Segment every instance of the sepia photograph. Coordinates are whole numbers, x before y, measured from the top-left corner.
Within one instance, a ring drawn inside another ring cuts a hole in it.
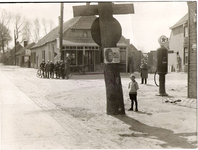
[[[38,150],[51,149],[55,150],[62,149],[198,149],[197,136],[197,15],[197,1],[92,1],[45,1],[19,2],[15,1],[7,2],[3,0],[0,4],[0,72],[1,138],[0,142],[1,150]]]

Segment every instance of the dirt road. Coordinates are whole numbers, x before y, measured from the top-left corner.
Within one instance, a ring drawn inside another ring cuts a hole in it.
[[[197,148],[196,99],[186,99],[187,89],[187,75],[184,73],[173,73],[166,75],[166,90],[170,97],[162,97],[154,96],[158,93],[158,89],[154,84],[153,79],[153,75],[149,75],[148,85],[139,85],[140,89],[138,92],[139,112],[126,111],[130,106],[127,87],[129,79],[127,74],[122,74],[122,82],[126,115],[122,116],[112,116],[106,115],[106,103],[104,78],[102,74],[94,75],[72,76],[71,80],[43,79],[37,78],[35,74],[37,70],[29,68],[22,68],[11,66],[0,66],[1,90],[1,95],[0,93],[2,112],[1,110],[2,141],[1,139],[2,149],[46,149],[95,148],[100,148],[121,149],[125,148],[130,149],[141,148],[145,149],[152,148]],[[141,83],[137,73],[137,82]],[[176,100],[182,101],[173,103]]]

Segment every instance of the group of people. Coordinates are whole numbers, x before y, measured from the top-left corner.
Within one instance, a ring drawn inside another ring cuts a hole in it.
[[[68,74],[69,76],[69,70],[70,72],[69,68],[70,64],[69,59],[66,59],[66,60],[64,63],[62,59],[59,63],[59,61],[56,61],[55,65],[52,61],[47,60],[49,61],[45,62],[45,60],[42,60],[42,63],[40,64],[40,68],[42,72],[42,77],[45,78],[49,78],[47,79],[51,78],[51,79],[55,78],[60,79],[60,78],[65,79],[65,78],[67,79],[69,78]]]

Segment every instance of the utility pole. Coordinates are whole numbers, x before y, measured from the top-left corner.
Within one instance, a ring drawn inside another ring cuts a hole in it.
[[[62,2],[61,4],[60,9],[60,16],[59,20],[60,28],[59,33],[59,37],[60,41],[59,39],[60,44],[59,42],[60,48],[61,60],[65,59],[64,58],[63,51],[62,52],[62,47],[63,33],[63,11],[64,7]]]
[[[16,65],[16,34],[14,29],[14,39],[15,51],[14,58],[15,56],[15,67]]]

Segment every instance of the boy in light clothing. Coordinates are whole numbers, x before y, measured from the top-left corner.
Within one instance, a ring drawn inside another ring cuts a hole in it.
[[[135,104],[136,108],[135,111],[138,111],[137,94],[137,91],[139,88],[138,84],[135,79],[135,75],[131,74],[133,75],[130,75],[131,82],[130,82],[128,86],[129,92],[129,96],[131,100],[131,109],[130,107],[129,111],[133,111],[133,104],[135,100]]]

